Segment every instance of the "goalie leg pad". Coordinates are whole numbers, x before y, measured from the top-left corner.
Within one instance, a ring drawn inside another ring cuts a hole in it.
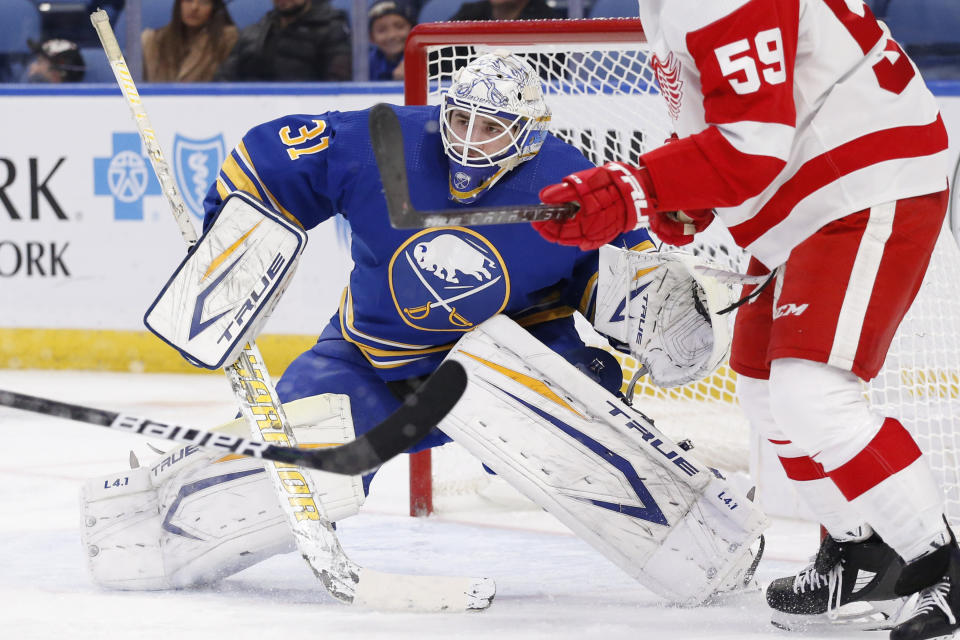
[[[530,499],[540,505],[645,586],[672,601],[697,604],[724,587],[751,563],[749,548],[767,525],[766,517],[745,498],[658,431],[648,417],[628,407],[506,317],[496,315],[460,340],[450,355],[467,368],[470,382],[463,397],[439,427]]]
[[[81,492],[82,521],[81,535],[93,581],[108,588],[139,590],[179,588],[217,581],[276,554],[295,550],[294,539],[272,483],[259,460],[208,453],[191,444],[164,454],[155,464],[88,480]],[[299,400],[283,405],[301,446],[341,444],[354,438],[348,397],[329,394]],[[300,473],[310,473],[321,504],[331,521],[356,514],[365,499],[360,478],[291,468],[287,480],[295,484]],[[221,425],[218,430],[246,434],[248,427],[240,420]]]
[[[272,555],[293,549],[293,538],[260,461],[244,459],[212,464],[215,457],[188,446],[169,454],[183,467],[158,486],[152,486],[151,477],[158,468],[140,468],[87,481],[82,492],[83,516],[82,536],[93,578],[99,585],[121,589],[159,589],[184,587],[216,581]]]

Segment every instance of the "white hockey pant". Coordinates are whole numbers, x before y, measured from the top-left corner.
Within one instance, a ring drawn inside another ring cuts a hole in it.
[[[842,537],[858,525],[868,524],[907,561],[928,550],[930,542],[941,540],[944,533],[942,497],[925,457],[921,455],[899,468],[896,461],[902,450],[916,447],[914,440],[898,421],[883,416],[872,410],[864,394],[862,383],[853,373],[821,363],[791,358],[772,361],[769,382],[744,380],[739,383],[740,400],[753,426],[764,431],[764,437],[777,442],[778,454],[784,458],[808,458],[821,467],[827,478],[795,482],[802,496],[832,534]]]

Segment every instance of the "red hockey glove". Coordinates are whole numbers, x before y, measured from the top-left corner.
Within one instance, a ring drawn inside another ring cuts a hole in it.
[[[668,244],[676,246],[683,246],[689,244],[694,238],[694,234],[707,228],[714,218],[713,210],[700,210],[669,212],[655,212],[648,214],[650,229],[659,239]]]
[[[651,231],[662,241],[675,246],[684,246],[692,242],[694,234],[703,230],[714,220],[714,210],[702,209],[687,211],[662,211],[648,214]],[[663,143],[670,144],[680,141],[678,134],[674,132]]]
[[[640,215],[654,211],[652,183],[644,167],[631,167],[624,164],[611,162],[605,165],[571,174],[560,183],[547,186],[541,190],[539,196],[542,202],[552,204],[575,202],[580,205],[580,210],[570,220],[533,222],[533,226],[547,240],[565,245],[575,245],[584,251],[596,249],[612,240],[620,234],[635,228]]]

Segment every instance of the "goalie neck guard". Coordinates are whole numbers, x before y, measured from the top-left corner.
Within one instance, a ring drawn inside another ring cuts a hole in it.
[[[497,51],[479,57],[457,72],[450,87],[445,91],[440,116],[441,136],[450,167],[449,184],[451,199],[466,204],[474,202],[513,168],[536,155],[543,143],[552,114],[544,101],[540,79],[532,67],[525,61],[505,51]]]

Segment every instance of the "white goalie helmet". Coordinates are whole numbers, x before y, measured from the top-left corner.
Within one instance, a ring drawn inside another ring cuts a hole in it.
[[[506,51],[499,50],[478,57],[456,72],[451,85],[445,90],[440,116],[440,130],[445,152],[450,162],[450,198],[463,203],[473,202],[516,166],[536,155],[545,139],[552,113],[544,100],[540,78],[529,63]]]

